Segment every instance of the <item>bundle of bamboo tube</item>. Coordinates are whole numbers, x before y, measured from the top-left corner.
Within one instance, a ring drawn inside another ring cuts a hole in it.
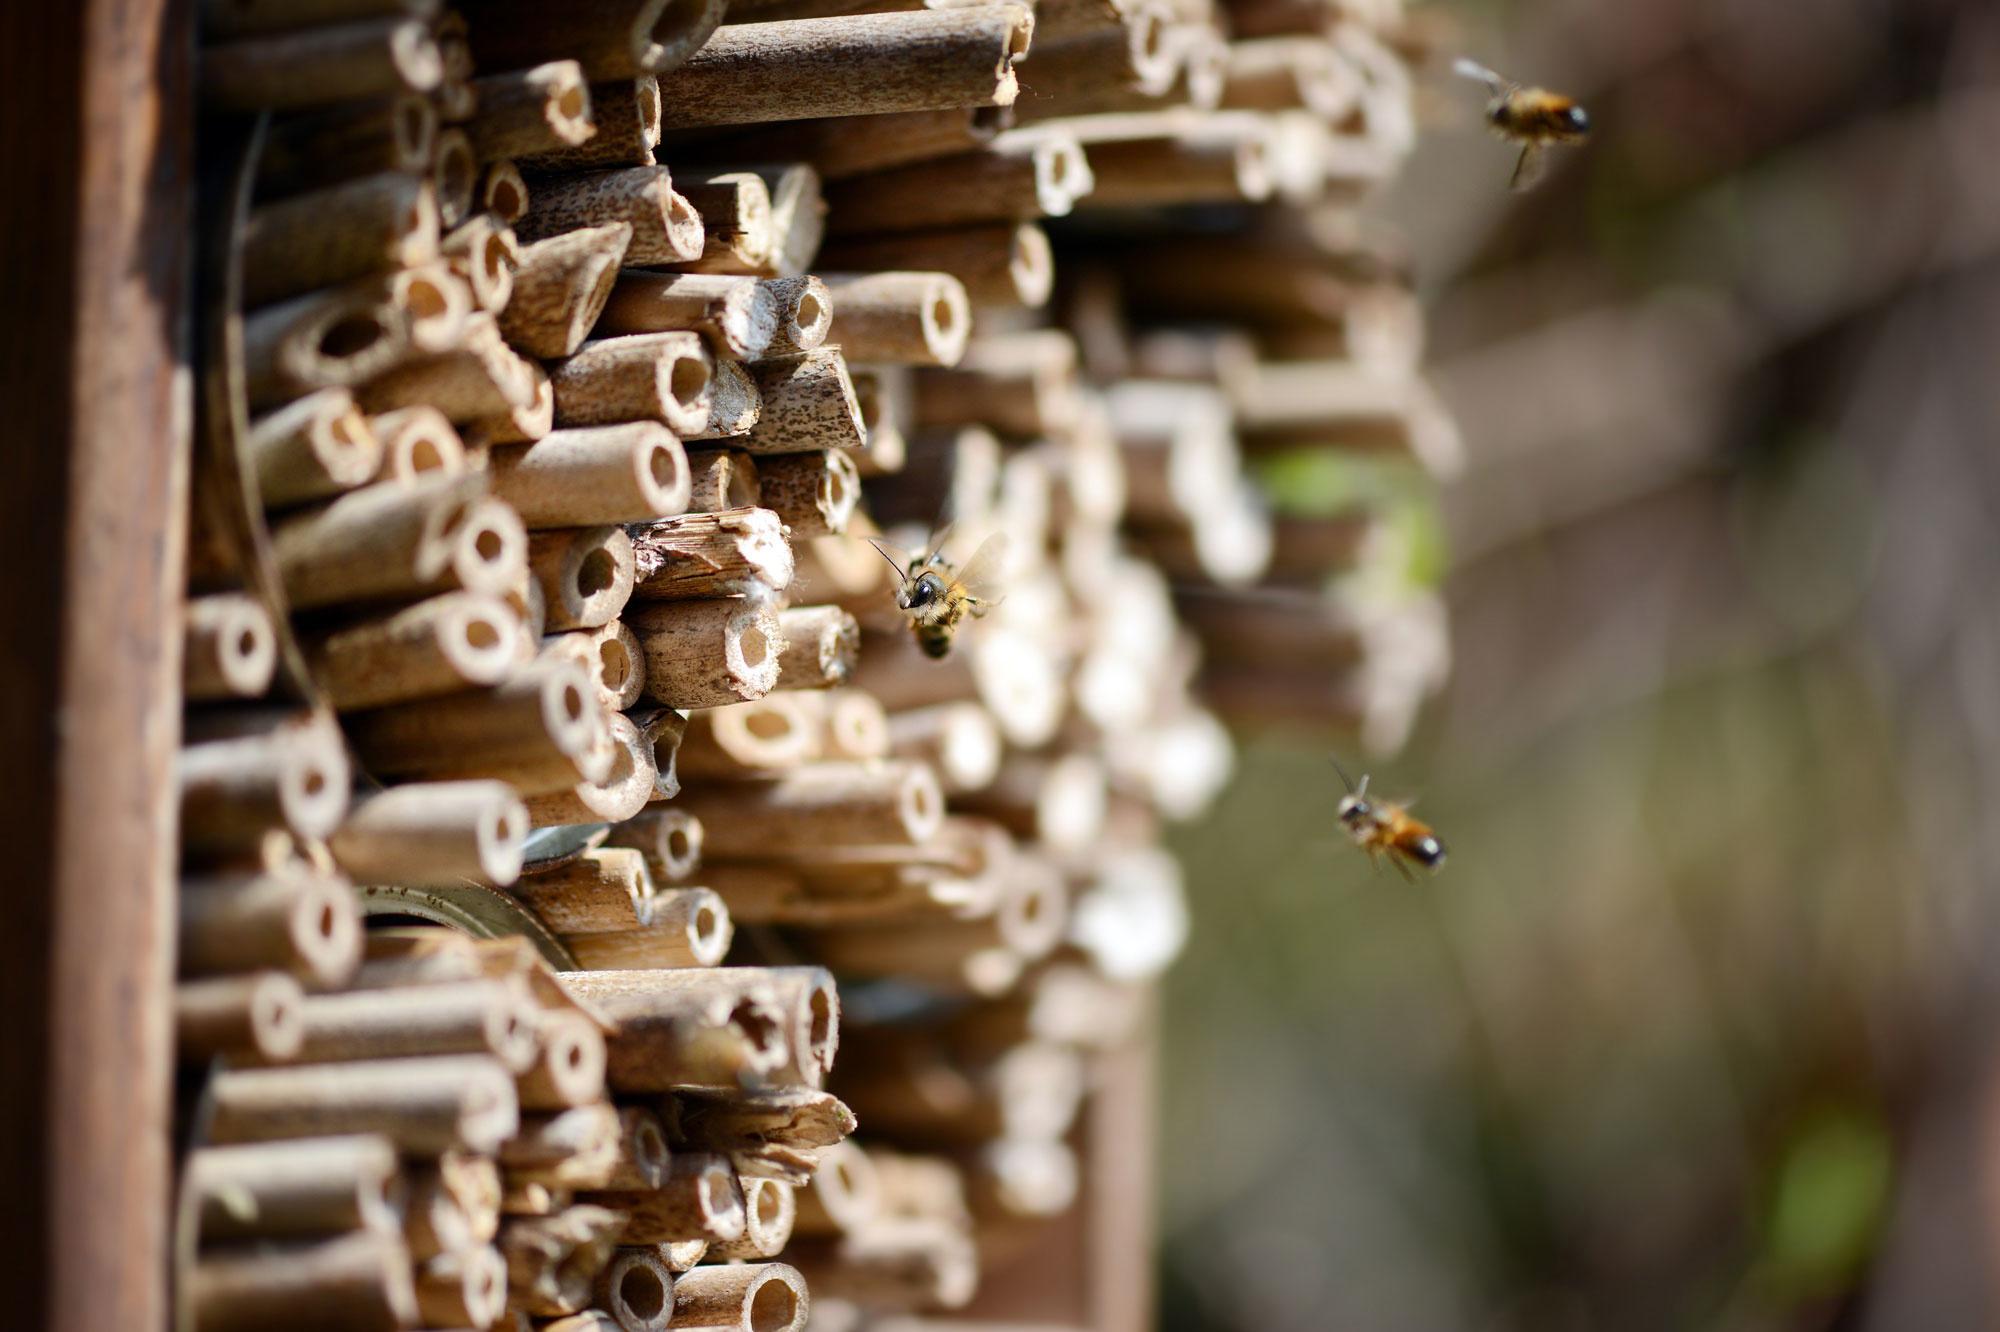
[[[1403,605],[1379,623],[1327,576],[1356,564],[1370,517],[1276,517],[1243,458],[1294,445],[1400,450],[1444,471],[1456,440],[1416,376],[1421,324],[1406,291],[1334,237],[1349,208],[1410,146],[1409,80],[1388,39],[1394,5],[1059,0],[889,10],[841,0],[634,0],[561,8],[508,0],[333,0],[312,4],[207,2],[202,93],[219,115],[269,112],[236,245],[240,437],[212,403],[187,602],[180,1037],[187,1078],[182,1321],[202,1332],[295,1320],[314,1327],[801,1328],[956,1308],[1027,1317],[996,1280],[1087,1207],[1136,1245],[1096,1278],[1137,1285],[1145,1225],[1078,1126],[1107,1067],[1151,1041],[1149,988],[1188,928],[1177,867],[1159,847],[1162,822],[1197,815],[1228,778],[1232,744],[1216,713],[1340,720],[1388,742],[1443,666],[1442,627]],[[1004,597],[935,662],[912,639],[877,538],[919,553],[946,519],[952,560],[1005,533]],[[1032,1316],[1080,1326],[1098,1290]]]

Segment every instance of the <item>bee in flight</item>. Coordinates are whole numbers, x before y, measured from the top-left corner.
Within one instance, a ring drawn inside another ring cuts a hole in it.
[[[1589,114],[1574,99],[1542,88],[1517,85],[1469,59],[1459,59],[1453,67],[1458,74],[1486,85],[1492,95],[1485,110],[1487,120],[1500,135],[1522,146],[1509,186],[1516,192],[1528,190],[1539,180],[1547,163],[1545,149],[1552,145],[1571,145],[1583,142],[1592,130]]]
[[[1406,805],[1368,796],[1368,776],[1364,774],[1358,786],[1351,782],[1336,761],[1334,766],[1349,790],[1337,807],[1337,817],[1344,831],[1378,866],[1383,857],[1408,880],[1414,880],[1409,867],[1413,863],[1432,871],[1439,869],[1446,856],[1446,847],[1429,826],[1408,814]]]
[[[933,539],[928,552],[900,560],[881,545],[872,542],[899,576],[896,603],[909,619],[914,636],[925,654],[937,660],[948,656],[960,622],[968,616],[979,619],[1000,602],[998,575],[1006,554],[1006,535],[998,531],[987,538],[961,568],[953,565],[943,555],[950,534],[948,530]]]

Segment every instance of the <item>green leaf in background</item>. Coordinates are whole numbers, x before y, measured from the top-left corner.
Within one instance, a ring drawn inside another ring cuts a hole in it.
[[[1850,1107],[1817,1112],[1796,1126],[1776,1165],[1760,1277],[1768,1292],[1785,1300],[1844,1288],[1871,1253],[1886,1214],[1893,1178],[1893,1159],[1887,1129],[1877,1117]]]

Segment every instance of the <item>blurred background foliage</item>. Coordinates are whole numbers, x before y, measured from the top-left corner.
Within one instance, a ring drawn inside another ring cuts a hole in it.
[[[1451,609],[1455,674],[1409,747],[1373,779],[1385,794],[1413,794],[1452,847],[1444,872],[1413,887],[1370,866],[1337,836],[1332,748],[1354,767],[1367,760],[1340,738],[1263,737],[1246,745],[1239,781],[1209,817],[1180,836],[1198,921],[1189,954],[1169,978],[1160,1317],[1169,1329],[1979,1328],[2000,1325],[2000,1165],[1993,1032],[2000,743],[2000,7],[1987,0],[1470,0],[1412,8],[1413,29],[1438,47],[1424,97],[1431,128],[1397,191],[1376,208],[1382,235],[1399,238],[1431,310],[1429,372],[1466,431],[1470,467],[1434,507],[1389,469],[1321,458],[1280,461],[1265,478],[1288,506],[1388,505],[1397,541],[1391,576],[1441,585]],[[1444,73],[1458,51],[1585,100],[1598,132],[1526,197],[1505,192],[1513,154],[1480,131],[1477,90]]]

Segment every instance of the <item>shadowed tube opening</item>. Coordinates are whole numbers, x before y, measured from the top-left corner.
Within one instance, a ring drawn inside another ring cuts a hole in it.
[[[377,314],[370,312],[365,314],[351,315],[336,321],[321,334],[318,345],[320,354],[330,359],[345,359],[359,356],[388,336],[389,331]]]
[[[393,123],[398,155],[404,162],[418,164],[428,157],[432,140],[435,134],[435,113],[429,102],[415,98],[406,98],[399,101]]]
[[[745,729],[754,737],[761,740],[775,740],[789,735],[793,730],[793,721],[789,714],[778,709],[759,708],[744,719]]]
[[[782,1332],[792,1324],[798,1313],[797,1296],[788,1283],[774,1275],[754,1289],[750,1299],[749,1320],[753,1332]]]
[[[507,543],[502,533],[489,526],[482,526],[476,531],[473,541],[473,548],[483,563],[491,565],[498,563],[506,553]]]
[[[711,940],[715,935],[718,925],[718,918],[712,908],[705,905],[697,909],[693,923],[693,933],[698,941]]]
[[[489,649],[499,646],[504,639],[499,627],[492,620],[482,616],[474,616],[466,621],[464,629],[464,641],[470,647],[476,650]]]
[[[760,629],[753,627],[746,627],[742,632],[739,639],[743,660],[749,665],[754,666],[762,664],[767,658],[769,645],[765,633]]]
[[[557,100],[556,110],[560,118],[571,120],[579,119],[584,115],[586,104],[581,86],[570,86],[564,88]]]
[[[809,1044],[815,1057],[823,1066],[830,1066],[833,1059],[833,999],[825,986],[815,986],[809,1001]]]
[[[563,716],[570,722],[580,721],[584,715],[584,700],[581,690],[572,684],[564,686],[560,700]]]
[[[505,218],[518,217],[526,211],[526,200],[520,186],[510,177],[502,175],[494,178],[490,184],[487,201],[491,210]]]
[[[628,1310],[642,1322],[650,1322],[658,1318],[667,1308],[668,1291],[657,1272],[645,1266],[634,1264],[624,1270],[619,1283],[619,1297]]]
[[[585,600],[611,588],[615,580],[616,564],[609,552],[599,549],[589,552],[580,563],[576,577],[575,584],[580,597]]]
[[[472,197],[477,180],[478,168],[468,140],[460,133],[441,136],[437,149],[435,179],[440,201],[466,201]]]
[[[667,836],[667,845],[669,853],[674,859],[686,859],[691,855],[692,845],[686,829],[677,827],[670,830]]]
[[[633,665],[630,654],[625,645],[617,639],[606,639],[599,646],[599,679],[607,691],[618,693],[630,679]]]
[[[423,278],[411,279],[405,286],[403,293],[403,304],[412,316],[419,320],[426,320],[440,317],[449,313],[451,307],[448,298],[435,282]]]
[[[669,374],[670,391],[675,400],[685,407],[693,407],[708,386],[710,374],[707,366],[698,359],[687,357],[673,358]]]
[[[663,444],[648,450],[647,468],[655,486],[662,489],[672,489],[681,470],[672,449]]]

